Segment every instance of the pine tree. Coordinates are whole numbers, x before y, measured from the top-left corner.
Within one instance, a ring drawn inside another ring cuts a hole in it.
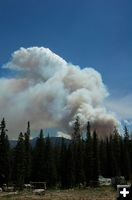
[[[108,173],[109,174],[110,173],[106,170],[109,170],[109,168],[107,168],[108,160],[107,160],[109,156],[109,143],[107,139],[107,141],[103,140],[102,139],[99,143],[99,174],[104,177],[109,177]]]
[[[121,135],[120,142],[120,149],[121,153],[120,160],[121,166],[120,164],[121,175],[124,176],[125,174],[125,169],[126,171],[124,164],[125,153],[124,148],[124,139]]]
[[[50,140],[49,135],[46,140],[45,149],[45,166],[46,178],[47,186],[50,187],[56,186],[57,177],[57,173],[56,168],[54,155],[53,151],[53,147]]]
[[[45,181],[46,177],[46,173],[47,173],[45,170],[45,141],[43,135],[43,131],[41,128],[40,133],[40,134],[38,138],[37,137],[36,145],[33,152],[32,168],[32,180],[35,181]]]
[[[88,120],[87,126],[86,139],[88,140],[91,136],[91,126],[89,121]]]
[[[61,146],[62,145],[58,144],[56,145],[55,145],[53,150],[54,164],[56,168],[56,179],[57,187],[60,187],[60,158]]]
[[[67,166],[68,168],[67,163],[67,153],[66,144],[64,142],[64,138],[62,138],[61,146],[60,159],[60,182],[61,188],[67,188],[68,184],[67,173]]]
[[[75,156],[74,154],[75,158],[74,156],[75,162],[75,180],[77,185],[83,184],[85,180],[84,164],[84,149],[83,142],[80,138],[74,145],[75,145]]]
[[[30,137],[30,122],[28,122],[27,131],[24,136],[25,138],[24,142],[25,140],[25,183],[29,183],[31,174],[31,152]]]
[[[106,146],[106,150],[104,150],[104,154],[106,154],[106,160],[104,161],[105,163],[105,173],[104,177],[108,177],[110,178],[116,175],[113,174],[115,173],[114,164],[114,157],[113,142],[113,137],[111,134],[106,140],[104,145]],[[103,163],[103,160],[102,161]]]
[[[86,134],[87,136],[85,144],[85,177],[87,186],[91,184],[90,183],[92,176],[93,162],[93,158],[92,143],[93,143],[91,135],[91,131],[90,122],[88,122],[87,125],[87,134]]]
[[[130,142],[128,130],[126,126],[125,125],[124,132],[124,162],[125,160],[124,165],[124,175],[126,179],[126,180],[130,180],[131,176],[131,164],[129,150],[130,152]]]
[[[113,143],[113,150],[112,148],[113,152],[113,163],[114,161],[113,165],[114,163],[113,169],[114,167],[114,176],[120,176],[121,175],[121,171],[120,166],[121,166],[120,159],[121,154],[120,143],[120,138],[117,128],[116,130],[116,126],[114,130]]]
[[[73,188],[75,185],[75,168],[76,166],[74,154],[74,143],[72,142],[73,143],[69,144],[67,151],[67,178],[68,188]]]
[[[74,131],[72,137],[72,139],[76,141],[79,140],[81,135],[80,134],[80,127],[79,116],[77,116],[74,124]]]
[[[7,132],[6,125],[4,117],[2,121],[1,120],[0,129],[0,175],[2,178],[4,182],[8,184],[10,177],[10,147],[7,134],[5,133]],[[2,183],[0,183],[1,187],[2,185]]]
[[[99,168],[98,157],[98,140],[96,131],[94,131],[93,134],[93,165],[92,178],[93,186],[97,186],[98,184],[99,170],[98,166]]]
[[[17,189],[18,187],[21,191],[23,188],[24,183],[25,167],[25,150],[24,137],[22,133],[20,133],[18,140],[16,148],[15,146],[14,159],[14,176]]]

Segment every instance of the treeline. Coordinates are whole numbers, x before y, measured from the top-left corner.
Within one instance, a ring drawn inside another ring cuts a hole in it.
[[[43,181],[47,182],[48,188],[56,187],[63,188],[70,188],[78,186],[82,184],[86,186],[94,186],[98,185],[98,179],[99,175],[106,177],[124,176],[126,180],[130,180],[132,175],[132,138],[131,138],[127,128],[125,127],[123,136],[119,134],[116,128],[115,128],[113,133],[108,137],[99,140],[96,130],[91,132],[90,122],[87,123],[86,134],[86,139],[81,138],[81,135],[79,118],[77,118],[75,122],[73,131],[72,140],[68,143],[62,138],[61,144],[55,145],[51,142],[50,137],[44,138],[43,130],[41,129],[34,148],[31,147],[30,140],[30,122],[28,122],[27,127],[26,133],[20,133],[19,136],[16,147],[12,149],[10,146],[7,134],[6,124],[4,118],[0,125],[0,187],[2,187],[3,182],[7,184],[15,184],[16,188],[22,189],[24,183],[29,183],[30,181],[34,181],[38,182]]]

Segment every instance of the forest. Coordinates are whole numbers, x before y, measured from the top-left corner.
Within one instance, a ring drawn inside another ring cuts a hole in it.
[[[17,145],[13,148],[11,148],[7,133],[7,129],[6,120],[3,118],[0,124],[0,187],[2,187],[2,182],[6,183],[7,185],[14,184],[16,188],[23,189],[23,185],[31,181],[35,181],[37,182],[42,181],[46,182],[48,188],[71,188],[79,186],[81,184],[87,186],[98,186],[98,179],[100,174],[104,177],[110,178],[118,176],[124,176],[126,180],[131,180],[132,176],[132,137],[126,126],[124,128],[124,133],[120,134],[116,127],[111,135],[104,138],[99,138],[97,130],[91,131],[91,125],[89,121],[87,122],[86,131],[86,138],[81,137],[80,122],[78,116],[74,124],[72,138],[68,143],[66,141],[63,137],[61,140],[61,144],[53,144],[51,141],[49,136],[45,138],[44,135],[43,130],[41,129],[34,148],[32,147],[30,141],[30,122],[27,123],[27,129],[25,133],[20,133],[17,141]]]

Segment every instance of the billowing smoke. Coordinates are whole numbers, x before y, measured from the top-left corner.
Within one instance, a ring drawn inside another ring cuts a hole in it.
[[[11,61],[4,65],[3,68],[7,68],[16,72],[17,72],[17,76],[10,78],[0,78],[0,115],[3,116],[7,119],[9,132],[14,136],[25,128],[27,120],[30,120],[32,129],[35,130],[42,128],[59,128],[65,130],[66,133],[71,134],[72,130],[72,127],[76,117],[79,115],[82,127],[83,128],[89,119],[94,129],[98,129],[99,133],[110,132],[117,123],[117,121],[113,113],[108,112],[103,104],[104,100],[108,96],[108,92],[103,82],[100,74],[92,68],[81,68],[70,63],[68,63],[63,59],[48,49],[43,47],[32,47],[30,48],[21,48],[13,53]]]

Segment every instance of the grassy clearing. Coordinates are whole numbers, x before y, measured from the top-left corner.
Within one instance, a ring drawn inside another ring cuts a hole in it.
[[[17,195],[5,196],[1,196],[4,194],[0,194],[0,200],[36,200],[36,199],[41,200],[115,200],[116,198],[116,192],[113,188],[109,187],[102,187],[98,188],[90,188],[83,190],[85,189],[75,190],[47,190],[45,195],[44,196],[40,196],[32,194],[32,192],[22,192]]]

